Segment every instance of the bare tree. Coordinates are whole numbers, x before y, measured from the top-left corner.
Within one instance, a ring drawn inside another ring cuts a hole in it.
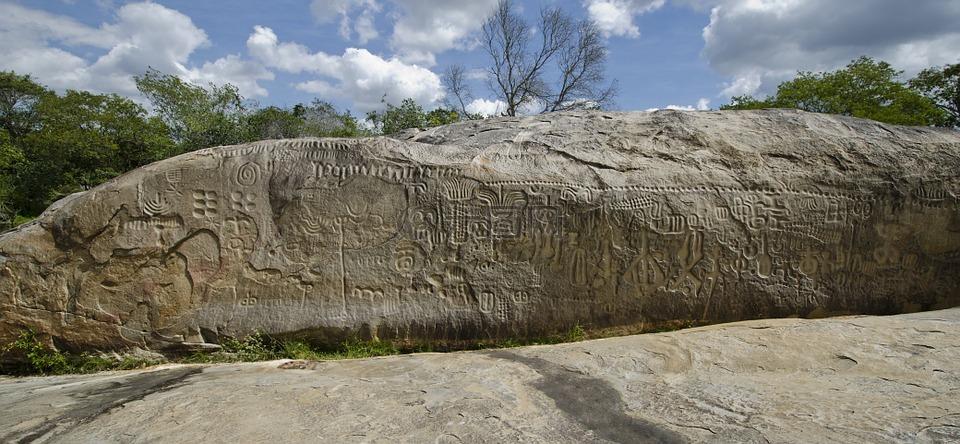
[[[466,104],[473,98],[465,79],[465,69],[463,65],[457,64],[449,66],[444,72],[441,78],[442,83],[446,90],[456,98],[457,103],[447,103],[452,108],[456,108],[463,118],[469,115],[466,109]]]
[[[617,91],[615,81],[604,87],[605,75],[604,71],[607,52],[599,27],[592,21],[586,20],[578,23],[575,39],[571,38],[569,43],[557,55],[556,67],[559,74],[557,89],[547,97],[544,97],[544,111],[555,111],[586,107],[602,108],[610,104]]]
[[[536,104],[542,106],[544,111],[567,109],[585,101],[601,104],[609,103],[615,92],[615,87],[602,88],[606,51],[599,29],[590,21],[576,22],[559,8],[542,8],[536,29],[532,29],[514,9],[512,0],[500,0],[494,13],[483,25],[481,42],[491,59],[489,86],[494,93],[506,103],[505,115],[515,116],[522,106]],[[554,65],[558,76],[555,87],[546,81],[546,77]]]

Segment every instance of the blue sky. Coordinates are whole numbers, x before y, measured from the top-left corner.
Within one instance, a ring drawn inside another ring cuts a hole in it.
[[[474,110],[492,112],[497,99],[486,87],[479,74],[488,61],[477,43],[478,29],[496,0],[332,0],[232,1],[164,0],[128,2],[116,0],[0,0],[0,69],[28,73],[56,90],[85,89],[138,97],[131,78],[150,66],[200,84],[229,82],[238,85],[244,95],[263,104],[287,106],[319,97],[358,114],[379,107],[384,94],[391,103],[410,96],[428,108],[441,104],[445,93],[437,75],[454,62],[474,69]],[[532,22],[539,7],[559,7],[578,19],[593,19],[604,32],[609,51],[606,74],[620,84],[616,108],[631,111],[666,107],[713,108],[727,102],[732,94],[766,94],[799,70],[832,70],[863,54],[886,60],[910,75],[925,67],[960,61],[960,0],[583,0],[517,0],[517,4]]]

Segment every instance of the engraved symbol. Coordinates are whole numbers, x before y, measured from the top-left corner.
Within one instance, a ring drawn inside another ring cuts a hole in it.
[[[491,313],[495,309],[496,303],[496,298],[494,293],[487,291],[479,293],[478,298],[479,308],[481,312],[486,313]]]
[[[165,197],[158,192],[153,198],[145,199],[142,203],[144,213],[150,216],[157,216],[165,214],[170,211],[171,207],[170,204]]]
[[[819,263],[817,259],[813,253],[807,253],[801,260],[799,266],[800,271],[804,274],[808,276],[814,276],[818,271],[819,267]]]
[[[217,215],[218,200],[218,196],[215,191],[203,190],[193,190],[193,215],[198,218],[213,217]]]
[[[171,191],[175,191],[177,186],[182,182],[182,170],[178,168],[164,172],[164,177],[169,185],[168,189]]]
[[[238,184],[246,186],[254,185],[258,181],[260,173],[258,164],[248,162],[243,164],[238,168],[236,177]]]
[[[666,282],[666,277],[650,247],[647,232],[643,231],[641,239],[641,247],[638,254],[631,263],[625,276],[629,282],[640,287],[644,294],[650,294],[657,288],[662,286]]]
[[[885,244],[875,249],[873,253],[873,257],[880,266],[894,265],[901,260],[898,250],[889,244]]]
[[[680,249],[677,254],[678,261],[681,267],[680,274],[677,280],[677,284],[681,286],[688,282],[695,296],[702,283],[700,279],[694,274],[693,269],[703,258],[703,251],[702,246],[703,238],[703,234],[699,232],[692,232],[686,236]]]
[[[418,246],[408,242],[400,243],[396,248],[394,265],[397,271],[403,273],[408,273],[418,271],[421,265],[420,261],[423,255]]]
[[[457,179],[452,179],[442,183],[441,188],[446,198],[452,201],[464,201],[472,198],[477,187],[477,183],[472,181]]]
[[[239,303],[241,306],[248,307],[253,306],[257,304],[258,300],[256,297],[251,296],[247,296],[240,300]]]
[[[254,194],[235,191],[231,193],[231,207],[233,210],[250,212],[256,209],[255,197]]]
[[[529,302],[530,296],[528,292],[521,290],[514,292],[512,299],[514,303],[520,304],[524,304]]]

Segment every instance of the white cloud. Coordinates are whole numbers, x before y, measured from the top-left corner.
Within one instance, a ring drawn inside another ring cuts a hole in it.
[[[320,52],[314,54],[305,46],[295,43],[280,43],[278,37],[271,28],[256,25],[253,32],[248,38],[246,43],[248,51],[251,56],[269,66],[283,71],[297,73],[307,71],[317,72],[319,70],[324,70],[338,62],[336,57]]]
[[[470,36],[480,29],[485,19],[493,13],[498,0],[393,0],[398,10],[398,17],[395,23],[390,43],[403,61],[431,66],[435,64],[435,55],[453,48],[466,48],[471,46]]]
[[[649,112],[656,111],[662,109],[672,110],[693,111],[705,111],[710,110],[710,100],[706,98],[700,98],[696,105],[669,105],[663,108],[649,108],[644,111]]]
[[[443,98],[444,94],[439,77],[428,69],[406,63],[396,58],[385,59],[364,49],[347,48],[342,55],[331,55],[321,52],[312,53],[307,47],[296,43],[280,42],[275,33],[269,28],[257,26],[246,43],[250,54],[269,67],[292,73],[308,72],[322,77],[294,85],[300,90],[321,95],[340,97],[350,100],[358,111],[364,112],[383,107],[381,100],[396,104],[406,98],[411,98],[424,106],[433,106]]]
[[[506,109],[506,103],[500,100],[489,100],[480,98],[474,100],[466,105],[466,111],[473,114],[480,114],[484,116],[500,116]]]
[[[840,68],[856,57],[867,55],[890,63],[910,76],[926,67],[960,61],[960,26],[960,2],[953,0],[932,0],[913,2],[898,0],[850,1],[822,0],[677,0],[697,6],[712,6],[709,25],[703,30],[704,47],[703,54],[712,68],[732,79],[726,86],[720,96],[772,93],[779,82],[793,77],[798,70],[820,71]]]
[[[364,44],[380,35],[375,26],[375,14],[381,11],[381,5],[375,0],[313,0],[310,6],[311,12],[316,20],[322,24],[331,23],[335,18],[340,18],[339,32],[344,39],[351,40],[353,34],[356,33],[360,44]]]
[[[386,0],[393,8],[385,16],[393,20],[393,28],[390,40],[390,46],[402,61],[432,67],[436,62],[435,55],[451,49],[472,47],[474,43],[471,39],[483,22],[495,9],[498,0]],[[376,21],[377,16],[383,10],[384,0],[312,0],[310,9],[318,23],[327,24],[339,20],[339,30],[342,37],[350,42],[354,40],[363,45],[380,35]]]
[[[227,83],[237,86],[243,95],[250,97],[259,96],[264,97],[268,95],[268,91],[258,84],[258,80],[273,80],[275,75],[261,64],[242,58],[236,55],[229,55],[211,62],[206,62],[201,67],[189,70],[184,77],[191,82],[202,85],[212,83],[221,85]]]
[[[634,22],[634,17],[660,8],[664,5],[666,0],[585,0],[584,4],[590,17],[606,36],[620,36],[632,38],[640,37],[640,29]]]
[[[41,82],[56,89],[81,89],[137,96],[133,76],[143,73],[149,67],[188,79],[206,79],[218,83],[231,82],[241,87],[241,92],[248,95],[266,95],[266,90],[256,84],[256,80],[271,79],[272,75],[235,55],[196,67],[189,67],[188,58],[195,50],[210,44],[207,35],[184,14],[155,3],[144,2],[128,4],[116,11],[115,20],[96,28],[85,25],[70,18],[10,3],[2,3],[4,14],[0,15],[0,49],[6,55],[0,59],[0,68],[31,74]],[[105,52],[98,56],[87,56],[91,47]]]

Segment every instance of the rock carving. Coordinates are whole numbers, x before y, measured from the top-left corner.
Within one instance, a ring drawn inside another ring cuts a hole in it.
[[[562,113],[519,118],[499,118],[404,133],[397,138],[282,140],[200,150],[140,168],[101,186],[58,201],[36,221],[0,235],[0,342],[12,339],[20,327],[32,326],[64,346],[119,349],[135,346],[157,348],[255,332],[314,334],[319,338],[363,332],[382,338],[455,340],[544,335],[579,323],[594,327],[689,320],[715,322],[778,316],[813,316],[834,313],[891,313],[960,305],[960,133],[951,130],[897,127],[868,121],[792,111],[772,110],[751,112]]]

